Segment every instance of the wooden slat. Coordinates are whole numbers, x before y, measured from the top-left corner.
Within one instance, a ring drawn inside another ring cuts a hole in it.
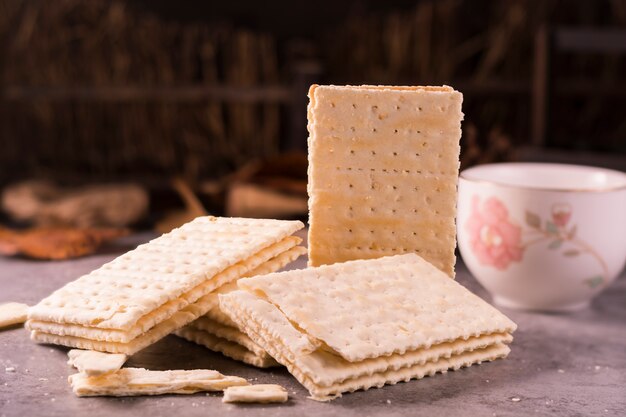
[[[554,40],[555,48],[559,51],[599,53],[626,52],[626,30],[622,29],[604,29],[582,28],[559,28],[554,31]]]
[[[5,86],[0,91],[0,98],[7,101],[29,101],[33,100],[62,101],[66,100],[130,102],[137,101],[165,101],[172,102],[180,101],[184,102],[203,101],[250,102],[277,102],[281,103],[290,102],[292,97],[290,88],[279,85],[247,88],[241,87],[194,85],[186,86],[84,86],[77,87],[67,86]]]

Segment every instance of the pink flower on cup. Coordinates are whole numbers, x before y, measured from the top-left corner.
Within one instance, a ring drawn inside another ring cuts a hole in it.
[[[521,227],[510,222],[508,210],[500,200],[494,197],[490,197],[485,200],[481,211],[479,196],[473,196],[471,203],[471,213],[465,225],[466,230],[469,235],[472,250],[481,264],[492,266],[500,270],[506,270],[512,261],[522,261],[523,249],[521,245]]]
[[[551,211],[553,223],[558,227],[562,227],[566,226],[570,219],[572,210],[570,205],[566,203],[559,203],[553,205]]]

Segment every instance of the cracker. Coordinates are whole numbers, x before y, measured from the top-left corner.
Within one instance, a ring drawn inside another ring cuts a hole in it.
[[[26,320],[29,307],[28,305],[22,303],[12,302],[0,304],[0,328],[11,326],[17,324],[24,323]]]
[[[71,336],[101,341],[127,343],[146,332],[157,324],[169,318],[178,311],[219,287],[242,276],[251,276],[252,271],[270,271],[278,269],[285,265],[283,263],[304,251],[304,248],[294,246],[301,242],[301,238],[290,236],[261,250],[257,253],[238,263],[227,268],[176,299],[169,301],[138,320],[134,326],[127,330],[109,329],[103,329],[95,327],[87,327],[79,324],[46,322],[38,320],[28,320],[26,327],[31,330],[63,336]],[[206,297],[204,303],[211,303],[210,299]],[[212,308],[209,304],[206,308]]]
[[[228,218],[218,218],[209,216],[198,218],[117,258],[98,269],[64,286],[29,310],[29,319],[47,322],[70,323],[107,329],[129,330],[143,317],[169,301],[175,300],[217,274],[259,252],[263,249],[282,240],[304,226],[301,222],[293,221]]]
[[[262,295],[311,339],[319,341],[351,363],[365,359],[429,347],[436,344],[488,334],[513,332],[517,326],[504,315],[416,254],[407,254],[368,260],[361,260],[308,269],[282,272],[238,280],[238,286],[251,293]],[[260,311],[267,310],[268,306],[258,299],[249,301],[258,305]],[[221,295],[220,300],[233,293]]]
[[[187,370],[153,371],[140,368],[123,368],[117,371],[93,377],[80,373],[71,375],[68,379],[75,394],[80,397],[87,396],[125,396],[148,395],[177,394],[191,394],[203,391],[221,391],[232,386],[248,385],[245,379],[232,376],[225,376],[214,370]]]
[[[176,331],[175,334],[187,340],[203,346],[213,351],[221,353],[226,356],[239,361],[261,368],[280,366],[267,352],[263,351],[263,355],[258,355],[239,344],[216,336],[205,331],[200,330],[192,326],[187,326]]]
[[[290,372],[309,390],[314,399],[327,400],[344,392],[383,386],[384,384],[422,377],[447,370],[504,357],[508,354],[509,350],[504,344],[510,342],[513,338],[508,334],[496,334],[473,337],[466,340],[461,339],[433,346],[425,349],[369,359],[358,362],[349,362],[342,358],[321,349],[306,355],[294,355],[289,345],[285,344],[283,339],[274,335],[284,333],[286,328],[293,332],[298,332],[285,317],[278,318],[267,312],[271,309],[262,312],[258,309],[246,309],[251,295],[238,290],[220,297],[222,307],[248,335],[265,349],[280,363],[286,366]],[[281,313],[274,305],[274,312]]]
[[[450,276],[454,275],[456,193],[459,165],[459,148],[462,94],[449,87],[430,87],[322,86],[313,85],[309,91],[310,103],[308,108],[309,150],[309,261],[311,266],[413,252],[419,254]]]
[[[68,364],[76,368],[81,372],[89,376],[96,376],[119,370],[127,360],[127,356],[123,354],[112,354],[95,351],[73,349],[68,352]]]
[[[234,387],[230,387],[224,390],[224,394],[222,402],[227,403],[283,403],[288,401],[288,393],[286,389],[279,385],[273,384],[259,384],[255,385],[242,386]]]
[[[37,342],[62,345],[80,349],[91,350],[113,353],[122,353],[130,356],[142,349],[155,343],[167,335],[197,319],[208,311],[208,303],[205,296],[199,299],[196,303],[189,305],[176,313],[171,317],[163,321],[146,332],[127,343],[101,341],[72,336],[64,336],[37,331],[31,331],[31,339]]]

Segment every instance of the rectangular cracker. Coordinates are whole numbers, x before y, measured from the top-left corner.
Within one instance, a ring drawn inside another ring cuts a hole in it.
[[[308,187],[309,197],[309,265],[316,266],[356,259],[366,259],[412,252],[419,254],[450,276],[454,276],[456,230],[455,219],[462,114],[461,110],[462,94],[449,87],[323,86],[313,85],[309,91],[308,123],[309,169]]]
[[[238,280],[238,286],[249,293],[260,295],[276,307],[312,341],[316,341],[350,362],[430,347],[431,345],[488,334],[513,332],[517,326],[504,315],[416,254],[412,253],[368,260],[359,260],[307,269],[282,272]],[[219,296],[221,301],[234,293]],[[260,305],[261,310],[269,307]]]
[[[177,394],[191,394],[203,391],[221,391],[232,386],[248,385],[245,379],[232,376],[225,376],[216,371],[210,370],[187,370],[153,371],[140,368],[123,368],[117,371],[98,376],[91,377],[81,373],[70,375],[68,379],[75,394],[80,397],[89,396],[125,396],[148,395]]]
[[[205,331],[200,330],[192,326],[187,326],[176,331],[175,334],[187,340],[203,346],[213,351],[221,353],[226,356],[239,361],[261,368],[280,366],[267,352],[263,351],[263,354],[259,355],[247,349],[243,346],[239,344],[216,336]]]
[[[283,403],[288,401],[288,393],[286,389],[279,385],[273,384],[259,384],[255,385],[251,385],[235,387],[230,387],[224,390],[224,394],[222,402],[227,403]]]
[[[78,369],[82,373],[86,374],[88,376],[96,376],[119,370],[127,360],[127,356],[123,354],[112,354],[95,351],[85,350],[73,349],[68,352],[68,364]]]
[[[138,320],[136,324],[127,330],[109,329],[85,326],[77,324],[48,322],[37,320],[28,320],[26,327],[31,331],[83,338],[101,341],[127,343],[149,330],[159,323],[169,318],[178,311],[225,284],[243,276],[253,276],[254,271],[269,272],[282,268],[290,259],[297,258],[305,249],[297,246],[301,241],[300,237],[290,236],[263,249],[257,253],[238,263],[227,268],[176,299],[167,302]],[[211,304],[210,299],[205,298],[205,304]],[[213,305],[208,305],[209,309]]]
[[[222,218],[208,216],[198,218],[117,258],[98,269],[64,286],[29,310],[29,319],[45,322],[69,323],[106,329],[129,330],[143,317],[170,301],[177,299],[217,274],[259,252],[263,249],[282,240],[304,226],[301,222],[256,219]]]
[[[299,332],[274,305],[257,299],[257,307],[250,307],[250,294],[238,290],[219,298],[225,312],[230,315],[240,328],[265,349],[280,363],[286,366],[292,375],[309,390],[315,400],[327,400],[346,392],[374,387],[379,387],[385,384],[422,377],[447,370],[504,357],[508,354],[509,350],[504,344],[510,342],[513,338],[508,334],[493,334],[445,343],[414,351],[368,359],[358,362],[349,362],[338,356],[320,349],[308,354],[295,354],[289,343],[289,338],[285,339],[282,335]],[[257,308],[260,303],[266,303],[266,309]]]
[[[28,305],[22,303],[12,302],[0,304],[0,328],[11,326],[17,324],[24,323],[26,320],[29,307]]]

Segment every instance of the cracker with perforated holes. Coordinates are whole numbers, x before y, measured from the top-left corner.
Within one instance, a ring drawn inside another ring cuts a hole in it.
[[[121,256],[58,290],[29,310],[29,320],[26,324],[34,340],[47,343],[56,343],[74,347],[131,354],[161,338],[206,313],[212,305],[205,297],[218,287],[246,275],[259,268],[265,272],[276,263],[276,257],[294,248],[302,240],[290,234],[303,227],[302,222],[256,219],[201,217]]]
[[[178,329],[174,334],[187,340],[203,346],[215,352],[219,352],[226,356],[253,366],[264,368],[280,366],[264,349],[262,354],[258,354],[245,348],[243,345],[214,335],[208,332],[199,329],[191,325]]]
[[[318,399],[357,389],[363,389],[443,371],[451,364],[469,365],[464,357],[479,362],[506,356],[516,325],[495,309],[414,253],[371,260],[362,260],[302,270],[279,273],[239,280],[241,290],[220,295],[220,307],[249,337],[283,365]],[[302,339],[318,347],[314,349],[302,350]],[[434,369],[429,363],[438,363]]]
[[[224,390],[224,394],[222,402],[227,403],[283,403],[288,401],[288,393],[286,389],[279,385],[273,384],[258,384],[256,385],[251,385],[235,387],[230,387]]]
[[[75,394],[80,397],[89,396],[128,396],[174,394],[191,394],[204,391],[221,391],[232,386],[249,385],[245,379],[233,376],[226,376],[216,371],[203,369],[187,370],[153,371],[141,368],[123,368],[117,371],[97,376],[88,376],[82,373],[70,375],[68,379]]]
[[[301,238],[290,236],[263,249],[251,257],[228,268],[179,297],[162,305],[150,313],[140,318],[134,326],[127,330],[109,329],[104,329],[69,323],[58,323],[35,320],[29,320],[26,327],[32,331],[55,334],[62,336],[71,336],[109,342],[122,343],[127,343],[148,331],[158,324],[171,317],[178,311],[189,305],[197,302],[199,296],[220,288],[237,278],[245,276],[252,276],[258,273],[266,273],[276,271],[305,252],[304,247],[294,246],[301,242]],[[203,304],[207,309],[211,309],[217,302],[216,297],[204,297]]]
[[[450,276],[454,276],[456,230],[455,219],[462,114],[461,110],[462,94],[448,87],[322,86],[313,85],[309,92],[308,122],[309,136],[309,261],[311,266],[413,252],[417,253]]]

